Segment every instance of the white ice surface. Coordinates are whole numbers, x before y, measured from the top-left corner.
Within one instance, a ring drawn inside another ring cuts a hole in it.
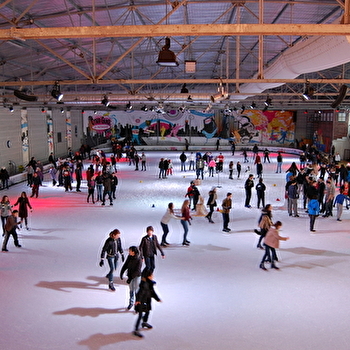
[[[47,174],[38,199],[30,198],[34,210],[30,215],[30,231],[19,230],[21,248],[15,248],[11,237],[8,246],[9,252],[2,252],[0,257],[1,329],[1,349],[9,350],[50,349],[62,350],[153,349],[180,350],[199,349],[276,350],[348,350],[350,346],[350,277],[350,253],[349,210],[344,210],[342,222],[337,222],[335,217],[316,219],[316,234],[309,233],[307,215],[299,204],[299,218],[289,217],[284,206],[285,173],[275,174],[276,154],[271,155],[272,164],[264,164],[264,178],[268,189],[266,202],[274,205],[273,218],[283,222],[282,235],[291,236],[289,241],[281,242],[279,271],[258,269],[264,251],[256,249],[257,237],[253,232],[261,211],[256,208],[256,198],[254,189],[251,209],[244,208],[244,182],[247,176],[241,155],[230,156],[230,152],[225,152],[225,173],[205,180],[199,188],[206,201],[211,187],[219,184],[218,195],[220,204],[227,191],[233,192],[234,207],[231,213],[231,234],[223,233],[221,214],[216,212],[213,217],[215,224],[209,224],[204,217],[195,217],[189,231],[190,247],[181,247],[182,227],[179,220],[171,220],[169,239],[171,246],[165,249],[166,259],[157,258],[155,271],[156,287],[163,303],[153,302],[150,322],[155,328],[143,331],[144,339],[137,338],[131,333],[137,316],[124,308],[128,305],[128,290],[125,281],[118,280],[120,265],[114,279],[117,290],[113,293],[107,288],[106,269],[98,266],[100,250],[111,229],[119,228],[122,234],[123,249],[139,244],[147,225],[153,225],[159,238],[162,234],[160,220],[169,202],[174,202],[176,208],[180,208],[189,183],[194,177],[194,172],[179,172],[178,152],[147,152],[149,169],[145,172],[138,171],[124,162],[118,164],[119,185],[114,206],[86,203],[86,181],[82,187],[82,192],[65,193],[61,187],[52,188]],[[158,180],[158,159],[165,156],[174,160],[174,175],[165,180]],[[227,165],[230,159],[241,161],[243,168],[242,179],[228,180]],[[0,193],[9,195],[12,205],[23,190],[31,192],[24,182]],[[284,170],[295,158],[285,155]],[[251,160],[249,165],[255,170]]]

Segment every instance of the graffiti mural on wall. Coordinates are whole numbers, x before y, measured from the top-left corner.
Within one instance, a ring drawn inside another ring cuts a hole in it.
[[[109,137],[117,138],[124,137],[139,145],[146,142],[148,137],[157,137],[161,141],[171,139],[176,142],[183,142],[183,138],[189,135],[203,137],[208,140],[216,137],[235,141],[242,144],[253,143],[287,144],[294,142],[295,124],[293,111],[271,111],[249,110],[242,112],[238,110],[234,111],[221,111],[211,112],[192,110],[177,111],[173,110],[157,112],[151,111],[124,111],[104,112],[96,115],[85,113],[88,115],[87,122],[90,131]]]

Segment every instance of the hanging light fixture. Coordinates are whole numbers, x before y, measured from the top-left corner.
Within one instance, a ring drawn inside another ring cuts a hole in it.
[[[254,101],[253,101],[250,106],[251,109],[255,109],[256,107],[256,105]]]
[[[309,85],[311,84],[307,80],[304,92],[302,95],[303,100],[306,101],[312,99],[310,98],[314,95],[314,91],[315,92],[313,87]]]
[[[11,106],[10,105],[9,110],[12,114],[14,111],[14,110],[13,106]]]
[[[142,108],[141,106],[141,110],[146,112],[147,110],[148,112],[148,108],[145,104]]]
[[[51,96],[57,100],[57,101],[61,101],[63,97],[63,95],[60,90],[60,86],[58,81],[56,81],[51,92]]]
[[[101,104],[105,105],[107,108],[110,104],[110,103],[108,99],[107,95],[104,95],[103,99],[101,100]]]
[[[225,99],[228,97],[228,93],[226,92],[224,87],[221,81],[218,87],[218,92],[210,97],[211,102],[214,103],[217,101]]]
[[[130,102],[131,101],[129,101],[126,106],[127,111],[128,110],[131,110],[133,107]]]
[[[185,82],[182,86],[180,93],[186,93],[187,94],[189,92],[186,86],[186,84]]]
[[[176,59],[176,56],[174,52],[170,50],[170,38],[166,36],[165,40],[165,44],[162,48],[162,49],[159,53],[157,64],[164,67],[177,67],[179,64]]]

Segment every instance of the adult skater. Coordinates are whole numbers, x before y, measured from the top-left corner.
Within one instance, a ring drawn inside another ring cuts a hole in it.
[[[28,208],[32,211],[33,209],[31,205],[27,196],[26,192],[22,191],[21,196],[19,197],[14,205],[14,206],[19,205],[19,209],[18,209],[20,220],[20,228],[22,228],[23,220],[27,230],[29,230],[28,223]]]
[[[21,247],[21,246],[18,241],[18,236],[16,231],[17,225],[18,210],[13,210],[12,213],[7,219],[5,226],[5,236],[3,242],[2,249],[3,253],[8,251],[7,246],[8,241],[11,234],[13,237],[15,246],[19,248]]]
[[[250,202],[251,198],[252,192],[251,193],[253,186],[254,188],[254,183],[253,181],[254,175],[252,174],[251,173],[245,183],[245,191],[246,195],[245,202],[245,207],[247,208],[251,208]]]
[[[129,254],[120,271],[120,277],[123,281],[123,275],[126,270],[128,278],[126,282],[128,283],[129,287],[129,304],[127,308],[129,311],[134,304],[135,298],[136,293],[138,289],[140,281],[142,261],[140,257],[138,248],[135,246],[130,246],[129,249]]]
[[[214,211],[214,209],[217,205],[217,201],[216,203],[217,198],[216,187],[213,187],[209,192],[209,197],[207,202],[207,206],[209,206],[209,212],[206,217],[208,219],[209,223],[214,223],[214,221],[212,219],[212,215]]]
[[[140,286],[138,291],[136,295],[135,310],[137,313],[137,320],[135,325],[135,329],[133,334],[138,337],[144,337],[139,331],[139,327],[142,319],[142,325],[141,323],[142,328],[152,329],[154,327],[148,323],[148,320],[151,309],[151,302],[153,297],[157,302],[161,302],[161,300],[155,291],[153,286],[157,283],[153,279],[153,272],[147,268],[143,270],[142,275]]]
[[[223,200],[222,205],[223,226],[223,231],[226,232],[230,232],[231,230],[228,226],[230,220],[229,215],[230,211],[232,207],[232,193],[228,192],[225,199]]]
[[[124,255],[121,242],[120,236],[120,232],[118,229],[114,229],[114,230],[110,232],[109,236],[106,240],[102,249],[101,254],[100,267],[104,266],[104,260],[105,254],[110,268],[110,270],[106,276],[109,281],[109,289],[115,291],[113,280],[113,273],[115,269],[116,271],[118,259],[119,258],[118,253],[120,253],[124,263]]]
[[[180,219],[182,218],[174,214],[174,206],[172,202],[168,204],[168,207],[160,222],[163,230],[163,233],[161,242],[161,246],[165,247],[171,243],[168,243],[167,241],[167,236],[169,232],[169,229],[168,224],[171,218],[172,219]]]
[[[4,195],[0,203],[1,215],[2,226],[3,232],[3,236],[4,236],[6,232],[5,230],[5,226],[7,219],[11,214],[11,209],[12,207],[10,203],[9,197],[6,195]]]
[[[165,257],[164,253],[158,241],[157,236],[153,234],[154,230],[152,226],[148,226],[146,229],[146,233],[147,233],[141,240],[140,247],[139,245],[140,254],[141,258],[145,261],[146,268],[151,271],[153,272],[155,268],[155,255],[157,255],[157,249],[159,250],[163,259],[165,258]]]
[[[184,229],[184,232],[182,245],[184,246],[188,246],[190,243],[191,242],[187,240],[187,236],[189,227],[189,223],[192,218],[190,214],[190,210],[189,206],[190,204],[189,200],[186,199],[183,203],[181,210],[181,216],[182,214],[181,223]]]

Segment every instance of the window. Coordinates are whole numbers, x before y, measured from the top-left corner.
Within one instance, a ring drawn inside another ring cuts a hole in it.
[[[338,122],[345,122],[346,120],[346,113],[344,112],[338,112]]]
[[[58,132],[57,135],[57,143],[61,143],[62,141],[62,136],[61,132]]]

